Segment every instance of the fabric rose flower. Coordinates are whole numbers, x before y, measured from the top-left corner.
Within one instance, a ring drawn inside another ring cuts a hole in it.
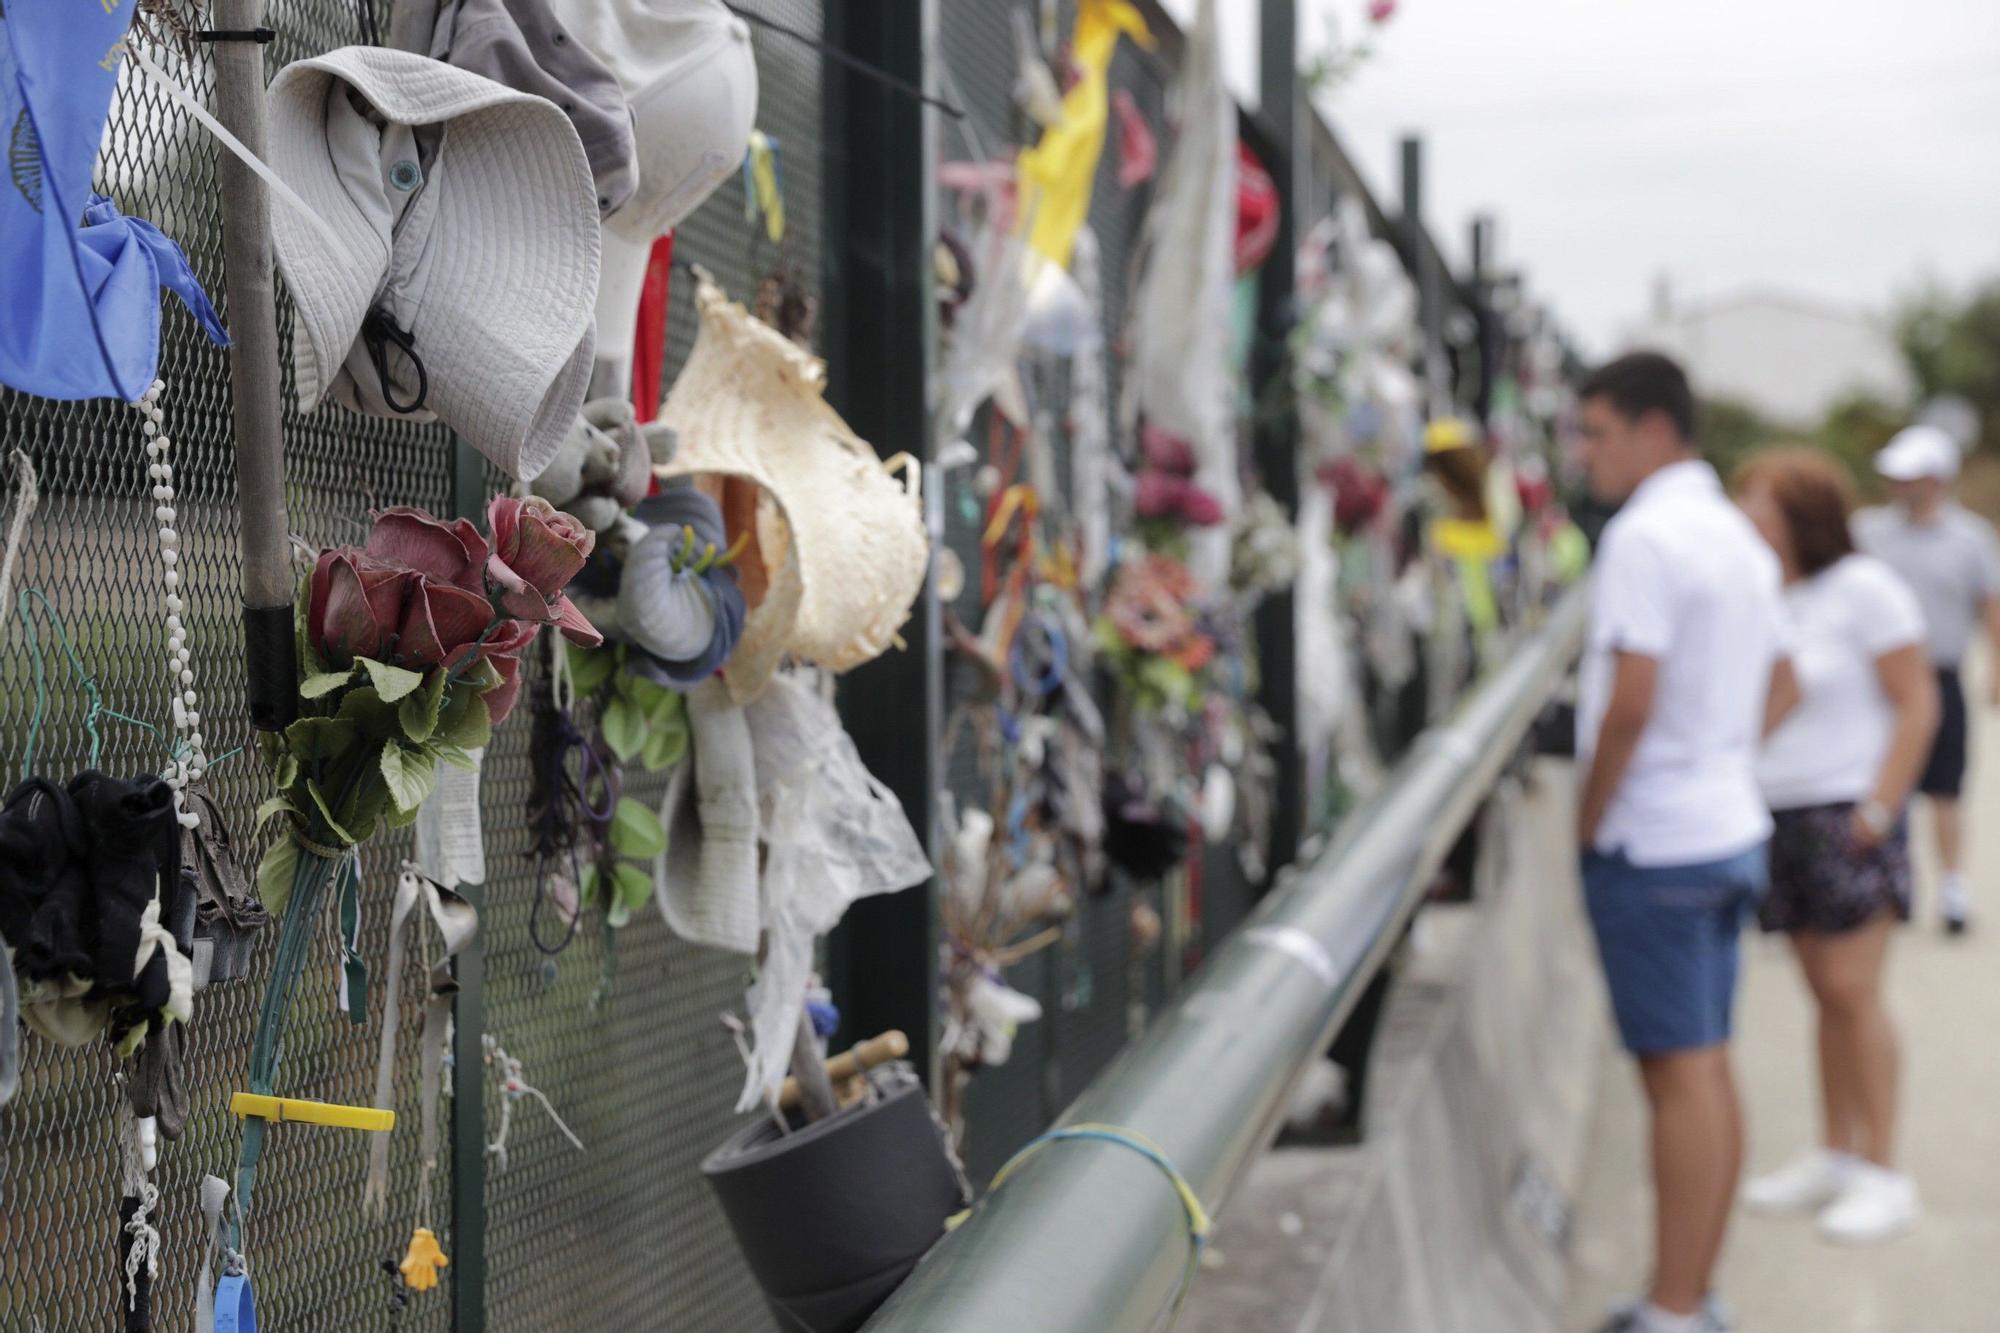
[[[323,552],[313,574],[309,604],[308,635],[312,647],[330,667],[347,666],[356,658],[395,659],[414,668],[440,664],[477,642],[494,617],[484,595],[371,559],[364,549],[338,548]]]
[[[594,547],[597,535],[568,513],[558,510],[542,497],[518,498],[501,494],[490,503],[488,514],[492,543],[485,564],[486,576],[498,592],[498,605],[510,616],[536,623],[554,623],[564,635],[584,648],[602,645],[602,636],[563,594],[563,590],[583,566]]]
[[[489,555],[487,542],[470,520],[461,518],[447,523],[413,507],[401,506],[377,512],[364,550],[369,558],[381,564],[415,571],[474,593],[484,593],[484,569]]]

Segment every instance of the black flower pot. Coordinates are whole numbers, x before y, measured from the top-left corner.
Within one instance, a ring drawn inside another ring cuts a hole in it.
[[[702,1166],[757,1282],[785,1333],[852,1333],[884,1302],[943,1233],[947,1219],[962,1206],[959,1179],[920,1086],[898,1087],[879,1101],[849,1108],[783,1136],[768,1118],[744,1127],[710,1155]]]

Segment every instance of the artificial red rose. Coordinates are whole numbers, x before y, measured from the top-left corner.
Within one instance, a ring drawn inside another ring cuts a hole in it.
[[[601,646],[604,641],[603,635],[567,597],[558,598],[550,607],[555,614],[555,627],[567,638],[581,647],[589,649]]]
[[[511,712],[517,701],[522,687],[521,663],[517,657],[496,656],[491,659],[500,676],[500,683],[485,692],[482,696],[487,705],[491,724],[497,725]]]
[[[1225,515],[1220,501],[1209,492],[1201,487],[1190,483],[1183,488],[1180,503],[1180,515],[1188,525],[1198,527],[1211,527],[1223,522]]]
[[[312,574],[307,627],[309,644],[327,666],[338,669],[350,665],[357,656],[378,656],[393,643],[400,623],[405,590],[415,576],[409,572],[375,565],[358,548],[338,548],[322,552]]]
[[[364,551],[377,563],[408,569],[475,593],[484,593],[484,570],[489,554],[487,543],[470,521],[462,518],[446,523],[418,509],[401,505],[377,513]]]
[[[543,622],[559,618],[553,603],[590,556],[590,550],[598,541],[598,534],[538,495],[523,499],[498,493],[486,508],[486,526],[492,530],[492,554],[486,558],[486,573],[500,590],[500,605],[510,616]]]
[[[413,575],[394,651],[399,663],[413,668],[429,668],[461,655],[463,650],[476,646],[494,620],[493,608],[484,596],[444,583]]]
[[[1157,470],[1149,469],[1140,473],[1135,480],[1134,502],[1137,516],[1147,519],[1170,518],[1176,516],[1180,511],[1188,485],[1186,479]]]
[[[1141,450],[1147,463],[1154,468],[1183,477],[1190,476],[1195,472],[1197,465],[1192,445],[1184,438],[1151,424],[1144,424],[1140,429]]]

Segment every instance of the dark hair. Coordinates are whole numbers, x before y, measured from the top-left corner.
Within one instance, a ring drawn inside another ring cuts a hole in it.
[[[1625,354],[1597,368],[1584,378],[1577,391],[1579,401],[1595,398],[1605,399],[1623,416],[1632,422],[1655,410],[1665,414],[1685,443],[1691,444],[1696,437],[1697,419],[1696,402],[1686,374],[1676,362],[1661,353],[1641,351]]]
[[[1735,472],[1731,488],[1739,495],[1754,487],[1767,487],[1786,527],[1801,576],[1811,577],[1856,551],[1848,520],[1856,502],[1853,484],[1845,468],[1823,450],[1807,446],[1780,446],[1754,452]]]

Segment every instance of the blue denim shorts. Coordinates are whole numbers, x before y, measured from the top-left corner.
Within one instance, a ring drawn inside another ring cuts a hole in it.
[[[1704,864],[1662,867],[1637,867],[1623,853],[1584,852],[1581,863],[1586,903],[1608,982],[1616,1020],[1626,1049],[1640,1056],[1715,1046],[1728,1040],[1739,965],[1739,936],[1767,884],[1766,847],[1761,844],[1740,855]]]

